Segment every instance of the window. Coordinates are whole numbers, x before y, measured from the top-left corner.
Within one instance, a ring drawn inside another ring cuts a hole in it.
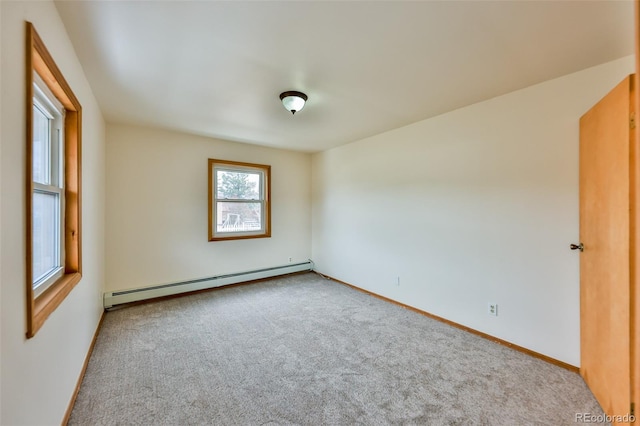
[[[264,165],[209,159],[209,241],[270,237],[270,166]]]
[[[26,284],[27,302],[27,337],[33,337],[42,326],[47,318],[61,303],[81,278],[81,230],[80,226],[81,198],[81,106],[32,25],[27,23],[26,133],[27,169],[27,217],[26,236],[27,280]]]
[[[64,246],[62,245],[61,232],[64,221],[64,191],[61,173],[63,169],[63,122],[64,109],[57,99],[53,96],[37,73],[34,73],[33,80],[32,141],[32,286],[36,297],[49,287],[63,275]]]

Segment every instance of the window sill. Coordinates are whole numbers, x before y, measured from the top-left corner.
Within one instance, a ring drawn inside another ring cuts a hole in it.
[[[73,272],[64,275],[34,300],[30,322],[27,333],[27,338],[33,337],[42,326],[51,313],[57,308],[80,280],[82,276],[79,272]]]
[[[236,240],[247,239],[268,238],[272,237],[270,233],[261,233],[259,234],[251,234],[231,235],[227,234],[223,236],[218,235],[213,237],[209,239],[210,242],[217,241]]]

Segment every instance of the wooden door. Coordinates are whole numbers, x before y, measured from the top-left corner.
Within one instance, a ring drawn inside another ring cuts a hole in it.
[[[631,182],[630,151],[636,132],[631,129],[630,114],[634,110],[633,77],[629,76],[580,119],[580,236],[584,249],[580,257],[581,343],[581,374],[606,413],[613,416],[629,414],[631,409],[631,333],[630,218],[630,196]]]
[[[640,399],[640,336],[637,336],[640,332],[640,276],[639,272],[640,262],[640,149],[640,125],[636,122],[635,129],[635,139],[631,144],[631,192],[631,237],[630,241],[631,277],[631,358],[632,402],[637,403]],[[635,50],[636,68],[634,84],[635,103],[634,116],[635,120],[639,120],[640,108],[640,64],[640,1],[635,0]]]

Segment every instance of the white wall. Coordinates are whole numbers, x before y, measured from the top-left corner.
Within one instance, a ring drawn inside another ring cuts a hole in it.
[[[0,5],[1,15],[1,122],[1,174],[0,211],[2,238],[0,248],[1,258],[0,290],[2,294],[0,309],[1,380],[0,425],[49,425],[60,424],[73,394],[83,363],[102,312],[101,297],[104,281],[104,247],[105,145],[104,124],[101,113],[53,3],[48,1],[28,2],[1,1]],[[83,144],[82,148],[83,186],[82,224],[83,228],[83,278],[32,339],[26,340],[25,259],[25,154],[25,19],[32,22],[79,100],[83,108]]]
[[[314,155],[312,162],[312,255],[318,271],[363,288],[571,364],[579,366],[579,256],[567,247],[578,239],[578,118],[634,69],[633,57],[627,57],[432,118],[392,131]],[[487,302],[499,303],[499,317],[488,316]]]
[[[243,144],[156,129],[108,124],[107,129],[107,224],[106,255],[107,262],[106,285],[109,291],[142,287],[287,264],[290,256],[294,262],[306,261],[310,256],[311,245],[310,180],[311,155]],[[208,242],[208,158],[213,158],[271,165],[272,225],[272,238]]]

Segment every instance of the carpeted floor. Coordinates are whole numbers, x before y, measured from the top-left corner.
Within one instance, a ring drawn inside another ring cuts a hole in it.
[[[69,422],[73,425],[377,425],[395,424],[420,425],[573,425],[576,413],[603,414],[601,409],[579,375],[310,273],[111,311],[106,316]]]

